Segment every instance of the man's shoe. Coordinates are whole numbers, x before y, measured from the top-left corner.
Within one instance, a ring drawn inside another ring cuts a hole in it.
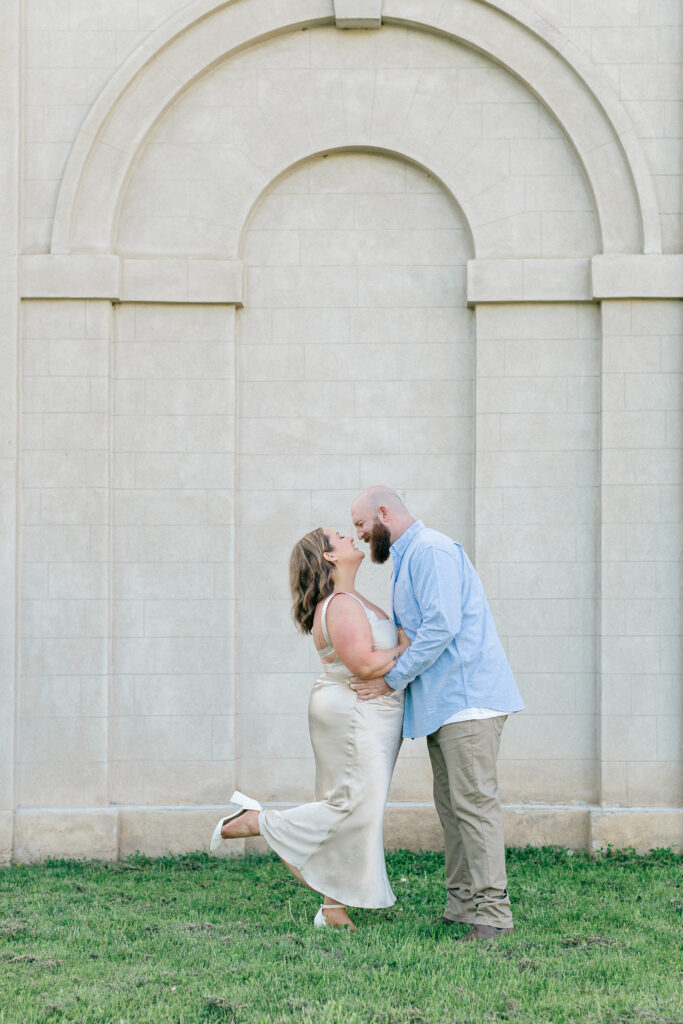
[[[503,928],[479,924],[473,926],[469,932],[456,941],[462,942],[475,941],[484,941],[497,938],[509,934],[513,932],[513,927]]]

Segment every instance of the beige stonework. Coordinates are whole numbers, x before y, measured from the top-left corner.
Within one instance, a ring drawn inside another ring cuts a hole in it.
[[[674,4],[572,0],[217,0],[114,2],[25,0],[24,11],[5,16],[0,50],[2,167],[0,279],[1,424],[0,481],[0,860],[176,852],[203,847],[234,785],[276,806],[310,799],[314,773],[305,712],[318,657],[290,622],[286,559],[295,539],[318,524],[348,531],[348,507],[359,488],[381,479],[398,488],[416,516],[458,538],[475,560],[528,709],[506,725],[499,768],[508,842],[591,848],[680,844],[680,635],[681,245],[679,17]],[[389,847],[440,848],[425,743],[405,741],[392,785],[384,835]],[[387,606],[389,570],[365,566],[359,583],[372,599]]]
[[[0,850],[0,864],[83,857],[104,860],[124,858],[140,852],[148,856],[176,855],[205,848],[223,811],[222,806],[124,806],[105,809],[25,809],[0,817],[0,828],[9,830]],[[683,814],[668,808],[595,808],[586,805],[538,804],[503,804],[504,837],[508,846],[561,846],[573,851],[585,850],[596,854],[610,850],[634,848],[640,854],[655,848],[667,847],[683,851]],[[432,802],[388,802],[384,824],[385,849],[443,851],[443,834]],[[249,853],[266,853],[270,851],[264,840],[259,837],[227,843],[216,851],[216,857],[231,857]],[[14,831],[13,845],[10,831]]]
[[[615,849],[622,849],[633,847],[638,853],[646,853],[653,849],[670,847],[679,851],[683,848],[683,816],[680,812],[663,808],[655,810],[640,808],[634,808],[627,811],[621,811],[614,809],[593,812],[591,816],[591,844],[593,851],[607,850],[610,846]]]

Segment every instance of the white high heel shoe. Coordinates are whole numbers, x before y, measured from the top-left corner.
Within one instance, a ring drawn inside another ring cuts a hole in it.
[[[346,909],[344,905],[333,903],[323,903],[316,914],[314,920],[314,926],[319,929],[329,926],[323,912],[324,909],[330,909],[335,908]]]
[[[258,811],[262,810],[262,805],[257,801],[238,791],[234,791],[230,798],[229,803],[238,805],[238,811],[221,818],[217,824],[210,842],[210,852],[212,852],[223,842],[230,842],[221,836],[221,830],[224,825],[242,814],[245,810],[254,810]]]

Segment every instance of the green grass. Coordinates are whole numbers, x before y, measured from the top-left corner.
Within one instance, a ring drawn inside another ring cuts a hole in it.
[[[352,912],[359,929],[354,936],[338,929],[313,930],[316,896],[296,883],[273,856],[218,861],[202,854],[152,860],[138,856],[122,863],[68,862],[15,866],[0,870],[0,1024],[79,1022],[86,1024],[249,1024],[296,1021],[307,1024],[421,1024],[425,1022],[532,1022],[598,1024],[680,1024],[683,1018],[680,990],[682,883],[681,858],[665,850],[643,857],[627,852],[597,858],[550,848],[507,851],[516,932],[496,942],[458,944],[456,938],[466,930],[434,923],[443,906],[443,856],[400,851],[387,855],[388,871],[399,901],[389,910]]]

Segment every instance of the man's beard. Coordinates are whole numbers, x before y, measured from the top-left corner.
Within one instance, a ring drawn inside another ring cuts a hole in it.
[[[372,561],[379,564],[383,564],[389,558],[391,545],[391,535],[389,530],[381,521],[377,520],[373,525],[369,534],[364,534],[363,540],[369,543]]]

